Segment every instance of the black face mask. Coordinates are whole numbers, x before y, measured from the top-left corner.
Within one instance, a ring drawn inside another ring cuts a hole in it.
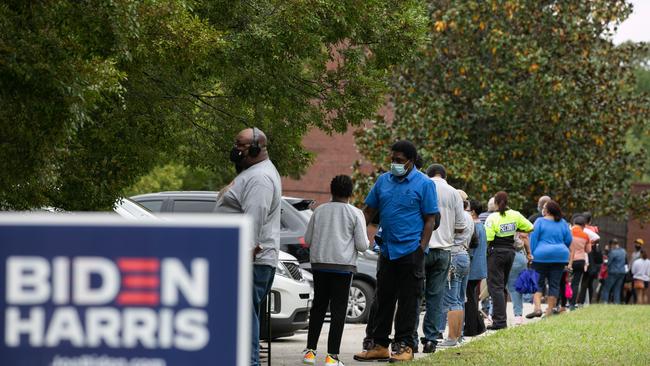
[[[239,164],[245,157],[243,151],[239,150],[235,147],[234,146],[230,152],[230,158],[229,156],[230,161],[236,164]]]
[[[639,251],[643,248],[641,246],[635,246],[636,251]]]

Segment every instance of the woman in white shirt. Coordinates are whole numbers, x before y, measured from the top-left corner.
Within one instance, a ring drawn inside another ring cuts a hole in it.
[[[633,276],[634,282],[634,287],[637,293],[637,304],[648,304],[648,290],[650,279],[650,260],[645,250],[641,250],[641,256],[633,262],[631,271]]]

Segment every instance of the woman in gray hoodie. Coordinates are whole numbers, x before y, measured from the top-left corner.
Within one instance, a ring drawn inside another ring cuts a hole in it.
[[[326,365],[343,365],[338,356],[346,315],[349,290],[353,275],[356,271],[357,252],[368,250],[369,242],[367,236],[365,219],[362,211],[348,203],[351,196],[353,187],[351,177],[344,175],[338,175],[330,183],[332,200],[316,208],[310,219],[305,236],[305,241],[310,247],[310,260],[313,272],[314,286],[314,298],[310,314],[307,347],[304,352],[303,363],[311,365],[315,364],[317,344],[328,306],[331,314]]]

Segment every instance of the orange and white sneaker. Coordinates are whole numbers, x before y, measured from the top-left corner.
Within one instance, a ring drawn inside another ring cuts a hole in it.
[[[328,366],[346,366],[338,359],[338,355],[327,354],[325,365]]]
[[[303,364],[310,365],[315,365],[316,359],[316,351],[311,349],[305,349],[303,352]]]

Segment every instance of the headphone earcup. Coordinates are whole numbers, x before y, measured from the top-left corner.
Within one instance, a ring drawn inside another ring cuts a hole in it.
[[[258,156],[260,154],[261,150],[262,149],[258,146],[250,146],[248,150],[248,155],[254,158]]]

